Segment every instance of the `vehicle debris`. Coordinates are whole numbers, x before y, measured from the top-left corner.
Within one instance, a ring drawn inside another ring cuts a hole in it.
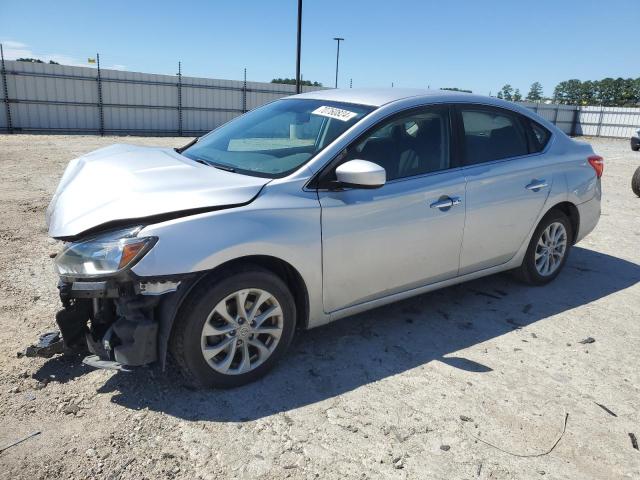
[[[504,449],[489,442],[480,438],[473,434],[468,432],[468,434],[476,440],[479,441],[500,451],[516,457],[525,458],[530,458],[539,457],[547,455],[553,451],[565,434],[569,416],[569,413],[565,413],[564,424],[561,432],[557,439],[549,449],[545,451],[540,453],[526,454],[515,453]]]
[[[583,344],[590,344],[595,342],[595,339],[592,337],[588,337],[578,343]]]
[[[63,341],[59,331],[51,331],[40,335],[38,343],[29,346],[22,352],[18,352],[18,358],[23,356],[30,357],[39,357],[50,358],[54,355],[64,353],[65,350]]]
[[[11,443],[4,446],[4,447],[0,448],[0,454],[4,452],[4,451],[25,441],[40,434],[42,432],[38,431],[34,431],[23,437]]]
[[[605,411],[611,415],[615,417],[617,417],[617,414],[616,414],[611,410],[605,406],[597,402],[593,402]]]
[[[632,446],[634,449],[639,450],[640,450],[639,448],[637,439],[634,433],[630,432],[628,434],[631,440]]]
[[[101,359],[98,355],[89,355],[83,359],[82,363],[88,366],[99,369],[114,370],[125,372],[131,372],[131,369],[126,367],[122,364],[116,361],[105,360]]]

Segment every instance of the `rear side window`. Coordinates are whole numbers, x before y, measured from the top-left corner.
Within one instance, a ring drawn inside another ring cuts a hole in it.
[[[546,146],[550,138],[551,134],[548,130],[539,124],[531,120],[529,122],[531,129],[531,153],[537,153],[543,150]]]
[[[464,140],[466,155],[466,164],[476,164],[496,160],[529,154],[527,138],[522,124],[516,116],[496,109],[462,107],[461,112],[464,130]]]

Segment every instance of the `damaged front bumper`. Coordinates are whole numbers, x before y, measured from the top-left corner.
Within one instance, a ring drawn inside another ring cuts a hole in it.
[[[93,356],[86,359],[85,363],[100,368],[113,368],[120,365],[139,366],[159,361],[164,368],[171,325],[181,302],[194,280],[194,276],[184,276],[179,278],[149,279],[137,278],[130,272],[116,279],[90,280],[61,278],[58,286],[63,307],[56,315],[56,321],[61,333],[65,351],[89,351]]]

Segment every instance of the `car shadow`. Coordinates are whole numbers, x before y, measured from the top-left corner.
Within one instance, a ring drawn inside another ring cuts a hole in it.
[[[245,386],[229,390],[195,390],[185,387],[179,373],[171,364],[164,374],[156,368],[138,369],[132,373],[116,373],[98,390],[102,393],[113,392],[112,401],[131,409],[147,408],[184,419],[218,421],[248,421],[290,410],[331,398],[360,387],[424,365],[432,361],[439,361],[479,376],[491,372],[493,367],[465,358],[457,352],[524,327],[557,314],[597,300],[629,287],[640,281],[640,265],[585,248],[575,247],[564,270],[555,281],[546,286],[535,288],[520,284],[507,274],[500,274],[429,293],[367,312],[299,334],[289,353],[274,370],[261,380]]]

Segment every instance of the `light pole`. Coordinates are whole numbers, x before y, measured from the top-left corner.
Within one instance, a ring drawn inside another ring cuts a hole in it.
[[[339,64],[339,60],[340,42],[345,40],[343,39],[345,38],[337,37],[333,37],[335,38],[333,39],[337,41],[337,48],[336,65],[335,84],[335,88],[337,88],[338,84],[338,76]]]
[[[298,6],[297,29],[297,46],[296,69],[296,93],[301,93],[300,63],[301,57],[301,34],[302,12],[302,0],[298,0]]]

